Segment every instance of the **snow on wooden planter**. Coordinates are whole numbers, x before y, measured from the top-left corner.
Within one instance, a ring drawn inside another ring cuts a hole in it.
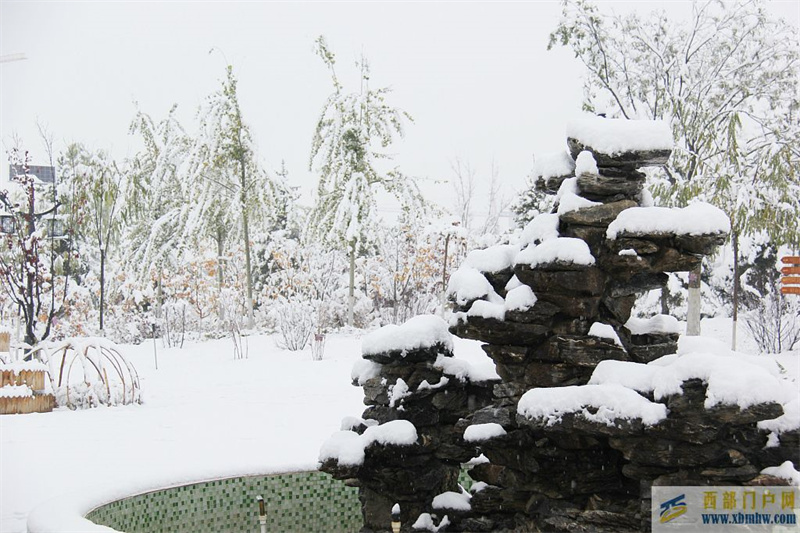
[[[53,395],[45,392],[46,384],[45,377],[46,367],[39,362],[20,362],[0,366],[0,414],[22,414],[36,412],[51,412],[55,404],[55,399]]]

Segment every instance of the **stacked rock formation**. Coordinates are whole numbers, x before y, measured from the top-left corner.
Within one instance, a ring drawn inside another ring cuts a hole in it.
[[[441,319],[419,316],[400,328],[391,325],[365,338],[362,364],[354,370],[354,383],[364,387],[366,412],[326,444],[321,455],[322,470],[359,485],[366,531],[388,531],[391,506],[400,503],[403,529],[438,531],[647,531],[650,523],[650,490],[653,485],[779,485],[787,482],[760,472],[789,460],[800,465],[800,399],[795,388],[774,370],[723,349],[708,349],[708,341],[679,340],[679,324],[673,317],[631,318],[636,296],[667,283],[667,272],[688,272],[725,240],[730,226],[725,214],[710,205],[697,204],[681,209],[648,207],[641,167],[664,164],[670,155],[671,133],[665,124],[596,119],[571,129],[569,150],[547,168],[544,190],[557,192],[555,212],[538,216],[524,229],[519,243],[472,251],[452,277],[448,291],[455,307],[449,330],[459,337],[482,341],[500,379],[484,376],[467,380],[465,368],[452,357],[452,341]],[[482,460],[470,470],[472,497],[455,490],[459,464],[479,455]],[[438,526],[428,513],[438,512]]]
[[[421,515],[433,512],[433,497],[446,492],[457,492],[461,464],[473,458],[474,448],[464,444],[461,435],[464,428],[456,428],[456,423],[490,402],[492,386],[498,381],[493,373],[478,374],[467,362],[453,358],[451,336],[446,322],[435,316],[418,316],[401,326],[388,326],[366,337],[363,343],[363,360],[353,371],[353,384],[363,387],[367,407],[360,419],[348,421],[342,432],[326,444],[320,457],[322,470],[358,486],[364,520],[363,532],[391,532],[391,509],[398,503],[403,531],[409,531]],[[347,459],[354,445],[340,446],[342,441],[355,442],[355,448],[362,446],[364,456],[355,461]]]
[[[539,216],[524,230],[520,246],[499,246],[471,254],[453,278],[450,289],[456,312],[450,330],[457,336],[487,342],[483,349],[495,361],[502,383],[494,387],[494,403],[470,417],[473,425],[493,424],[503,428],[478,447],[490,461],[472,468],[470,476],[489,485],[472,497],[472,513],[453,525],[464,531],[646,531],[650,520],[649,487],[653,484],[741,484],[756,479],[765,464],[763,448],[768,434],[757,423],[781,416],[782,406],[766,397],[717,404],[706,389],[710,367],[684,372],[684,381],[668,394],[655,394],[654,373],[633,386],[595,373],[598,365],[636,374],[651,360],[676,352],[678,337],[675,320],[661,316],[650,321],[630,320],[637,295],[666,284],[666,272],[689,271],[726,239],[729,228],[726,216],[712,206],[700,204],[681,209],[641,207],[645,177],[638,168],[664,164],[671,153],[669,132],[664,125],[597,119],[569,139],[570,155],[567,175],[555,175],[542,189],[558,191],[556,212]],[[792,455],[792,435],[786,434],[779,455]],[[717,360],[707,363],[718,370],[731,363]],[[765,387],[774,386],[778,379],[765,377]],[[640,131],[624,131],[630,125]]]

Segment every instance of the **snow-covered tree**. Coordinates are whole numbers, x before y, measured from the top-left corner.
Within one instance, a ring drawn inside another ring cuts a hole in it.
[[[24,341],[31,347],[50,335],[54,318],[63,311],[63,297],[56,301],[52,294],[56,289],[55,277],[50,259],[54,244],[53,240],[48,238],[48,216],[56,210],[56,200],[36,177],[29,173],[29,154],[16,149],[11,149],[10,160],[13,170],[8,188],[0,192],[0,203],[3,213],[3,245],[0,251],[0,283],[8,300],[20,310],[25,326]]]
[[[110,252],[118,243],[122,221],[120,214],[123,208],[123,191],[125,180],[125,170],[120,168],[105,152],[100,151],[89,155],[84,172],[76,176],[77,187],[85,197],[87,215],[86,219],[85,234],[97,252],[99,260],[99,329],[103,332],[106,301],[106,267]]]
[[[346,92],[335,73],[335,58],[323,36],[316,40],[317,52],[329,70],[334,90],[327,100],[316,126],[312,143],[309,168],[318,170],[320,176],[315,205],[308,228],[330,245],[346,249],[349,258],[350,274],[348,301],[348,323],[352,324],[353,315],[355,275],[355,259],[360,249],[376,239],[373,231],[378,225],[376,214],[376,195],[383,190],[400,198],[415,192],[415,181],[396,170],[383,170],[380,163],[392,157],[383,150],[391,145],[397,135],[404,135],[403,120],[412,120],[408,114],[386,102],[390,89],[385,87],[376,89],[370,87],[370,68],[364,57],[356,64],[360,71],[360,88],[356,91]]]
[[[191,187],[184,167],[190,144],[190,139],[176,118],[176,106],[172,106],[166,118],[157,123],[147,114],[138,109],[129,131],[142,137],[144,148],[132,158],[125,194],[124,216],[127,226],[125,262],[133,268],[140,282],[149,283],[154,276],[157,290],[155,312],[159,317],[163,301],[163,284],[164,270],[175,268],[186,249],[195,239],[194,228],[198,217],[197,206],[192,202]]]
[[[200,129],[193,152],[195,158],[192,172],[197,179],[205,180],[207,186],[202,187],[202,200],[208,208],[207,215],[217,229],[218,239],[223,239],[222,231],[229,227],[227,215],[234,215],[240,225],[245,258],[245,310],[250,328],[254,323],[253,271],[251,255],[251,225],[253,217],[270,214],[271,197],[275,186],[259,164],[253,139],[249,128],[243,119],[237,91],[237,80],[229,64],[220,89],[210,96],[200,115]],[[236,204],[236,209],[230,209],[230,203]]]
[[[671,19],[664,13],[654,13],[649,17],[604,15],[597,6],[585,0],[565,0],[562,19],[550,39],[550,47],[558,44],[570,47],[586,68],[584,108],[632,119],[667,119],[672,126],[676,147],[666,167],[665,177],[654,185],[653,192],[664,204],[683,205],[697,198],[711,202],[726,211],[732,220],[732,241],[736,254],[739,235],[756,231],[767,230],[776,244],[798,242],[797,218],[800,213],[800,184],[796,171],[798,159],[798,61],[800,57],[797,32],[781,20],[769,16],[761,0],[713,1],[693,1],[691,19],[688,24]],[[738,271],[734,276],[734,301],[739,284]]]

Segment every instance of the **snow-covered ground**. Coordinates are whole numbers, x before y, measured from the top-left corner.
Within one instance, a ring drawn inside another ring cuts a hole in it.
[[[107,500],[155,488],[211,478],[315,468],[322,443],[338,430],[344,416],[359,416],[364,409],[362,389],[350,385],[352,364],[361,357],[361,333],[329,335],[323,361],[312,361],[310,351],[294,352],[280,350],[270,336],[249,337],[249,358],[233,360],[233,343],[228,339],[186,345],[183,349],[166,349],[158,345],[158,371],[154,364],[153,343],[121,347],[140,373],[144,401],[142,405],[72,411],[61,409],[46,414],[8,415],[0,417],[0,532],[8,533],[24,532],[28,513],[38,505],[50,499],[68,496],[87,502]],[[487,360],[477,342],[457,341],[457,350],[461,357]]]
[[[122,347],[140,373],[144,400],[143,405],[73,411],[62,409],[46,414],[0,416],[0,532],[9,533],[24,532],[28,512],[49,499],[69,497],[73,500],[95,503],[154,488],[217,477],[315,468],[322,442],[339,429],[342,417],[359,415],[363,409],[361,389],[350,385],[351,369],[361,353],[361,333],[329,335],[323,361],[312,361],[309,351],[295,353],[278,349],[270,336],[249,337],[249,358],[234,361],[232,341],[225,339],[188,345],[181,349],[158,348],[158,371],[154,366],[153,343]],[[478,343],[456,339],[455,354],[469,361],[487,363]],[[703,334],[728,342],[730,328],[728,319],[710,319],[703,323]],[[798,380],[800,352],[780,355],[781,364]],[[756,353],[753,342],[740,330],[739,352]]]

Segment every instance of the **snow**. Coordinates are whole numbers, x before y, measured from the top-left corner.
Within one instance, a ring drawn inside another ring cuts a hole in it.
[[[398,378],[395,384],[389,387],[389,407],[393,408],[401,402],[401,400],[411,395],[409,388],[407,384],[402,378]]]
[[[534,163],[533,174],[534,178],[540,178],[546,181],[552,178],[572,175],[575,168],[575,163],[568,151],[561,151],[559,152],[543,154],[537,157]]]
[[[622,345],[618,335],[611,325],[595,322],[590,328],[588,335],[613,341],[616,344],[620,346]]]
[[[638,256],[637,252],[633,249],[623,249],[618,252],[618,256]]]
[[[612,119],[594,116],[588,116],[579,119],[570,121],[567,125],[567,136],[576,139],[584,145],[602,153],[610,155],[633,151],[658,150],[671,150],[674,143],[671,130],[668,122],[660,120],[651,121],[637,120]]]
[[[561,184],[556,194],[554,199],[555,203],[559,203],[561,199],[564,195],[569,193],[577,195],[580,195],[580,189],[578,185],[577,177],[573,177],[564,180]]]
[[[514,258],[520,249],[514,245],[497,245],[481,250],[474,250],[468,253],[462,265],[468,267],[473,268],[481,272],[487,272],[492,273],[501,271],[512,267]]]
[[[166,487],[225,477],[314,470],[321,443],[339,428],[340,419],[363,410],[363,390],[350,385],[350,369],[359,356],[360,337],[352,334],[332,334],[327,337],[325,359],[312,362],[310,351],[290,352],[278,349],[270,335],[248,336],[249,358],[234,360],[231,339],[187,343],[184,349],[158,347],[158,371],[154,368],[153,342],[121,348],[137,368],[143,388],[143,404],[72,411],[61,407],[50,413],[0,416],[0,532],[17,533],[25,532],[27,515],[37,506],[29,521],[38,531],[67,532],[109,531],[81,518],[90,509],[116,499]]]
[[[479,481],[477,481],[472,484],[470,488],[470,492],[474,494],[475,493],[480,492],[485,489],[489,487],[489,484],[485,482]]]
[[[461,353],[456,357],[447,357],[439,355],[433,366],[444,373],[461,381],[478,382],[482,382],[500,379],[495,369],[494,364],[485,354],[481,355],[476,353],[471,357],[465,357],[466,354]]]
[[[575,175],[580,176],[585,174],[594,175],[598,175],[599,171],[594,156],[590,151],[584,150],[578,154],[575,163]]]
[[[563,194],[558,205],[557,214],[561,215],[581,209],[598,205],[602,203],[589,200],[571,192],[568,192]]]
[[[558,227],[559,225],[559,219],[558,215],[554,213],[544,214],[539,215],[533,219],[526,225],[521,234],[520,243],[524,246],[532,243],[537,244],[543,241],[559,237]]]
[[[470,503],[471,495],[467,492],[461,492],[447,491],[434,497],[432,504],[433,510],[439,510],[470,511],[471,507]]]
[[[505,313],[506,309],[504,303],[496,303],[483,300],[476,300],[467,312],[467,317],[479,317],[489,319],[494,319],[502,321],[505,319]]]
[[[784,432],[800,429],[800,398],[796,398],[782,405],[785,413],[776,419],[760,421],[758,427],[765,430],[770,431],[777,436]]]
[[[505,311],[526,311],[535,305],[537,298],[529,286],[520,283],[520,285],[508,291],[505,300]]]
[[[504,287],[507,292],[509,292],[523,285],[516,275],[513,275],[511,278]]]
[[[448,296],[453,297],[458,305],[465,305],[470,301],[480,299],[495,291],[493,287],[480,271],[472,267],[462,266],[452,274],[448,283],[447,292]]]
[[[38,361],[21,361],[5,364],[0,363],[0,371],[11,371],[18,374],[24,371],[48,371],[48,367],[44,364]]]
[[[352,431],[339,431],[333,434],[322,444],[319,454],[319,461],[323,462],[329,459],[335,459],[341,466],[357,466],[363,464],[365,457],[365,449],[374,444],[402,446],[409,446],[415,444],[418,437],[416,429],[412,423],[406,420],[394,420],[384,424],[370,426],[360,435]]]
[[[586,420],[613,426],[621,419],[641,419],[646,425],[653,425],[666,418],[667,410],[665,405],[651,402],[633,390],[615,383],[581,385],[549,388],[538,388],[530,390],[521,397],[517,410],[519,414],[531,420],[545,419],[548,426],[558,423],[564,415],[570,413],[580,413]],[[597,411],[592,413],[589,408]]]
[[[765,402],[787,403],[797,397],[796,386],[774,374],[760,365],[751,363],[748,356],[742,357],[730,352],[726,356],[700,352],[693,352],[680,355],[666,356],[647,364],[607,360],[600,363],[595,369],[590,380],[590,384],[614,384],[642,392],[652,392],[656,400],[680,393],[682,383],[690,379],[700,379],[707,384],[705,407],[710,408],[719,405],[735,405],[742,409]]]
[[[0,398],[12,398],[16,397],[20,398],[25,397],[32,397],[33,393],[32,389],[27,385],[7,385],[0,388]]]
[[[582,265],[588,266],[595,264],[595,259],[592,255],[586,242],[576,238],[559,237],[555,239],[547,240],[536,246],[530,245],[519,253],[515,259],[516,264],[526,264],[533,268],[537,266],[555,263]]]
[[[399,326],[391,324],[383,327],[365,336],[362,342],[362,355],[370,355],[395,351],[403,352],[431,347],[440,344],[452,351],[453,345],[452,336],[449,332],[447,323],[439,317],[432,315],[417,315]]]
[[[761,474],[769,475],[789,480],[793,486],[800,486],[800,472],[796,470],[793,463],[787,460],[779,466],[775,467],[769,467],[762,470]]]
[[[432,516],[428,513],[422,513],[414,523],[411,528],[415,531],[428,531],[432,533],[436,533],[441,530],[446,528],[450,523],[447,515],[443,516],[438,526],[434,522]]]
[[[362,386],[370,379],[380,375],[381,365],[372,361],[363,359],[358,359],[353,365],[351,372],[351,381],[356,383],[360,386]]]
[[[417,391],[432,390],[436,390],[441,388],[449,384],[449,378],[442,376],[436,384],[431,384],[426,380],[422,381],[417,388]]]
[[[682,333],[683,329],[680,322],[674,316],[659,314],[647,319],[631,317],[625,325],[625,326],[632,334],[637,335],[656,333],[677,334]]]
[[[702,202],[698,202],[683,208],[649,207],[632,207],[621,212],[609,226],[606,233],[607,238],[614,240],[621,234],[630,235],[710,235],[730,232],[730,221],[727,215],[721,210],[713,205]]]
[[[495,437],[502,436],[507,434],[506,430],[498,423],[485,423],[483,424],[477,424],[468,426],[465,430],[463,437],[466,442],[478,442],[488,440]]]

